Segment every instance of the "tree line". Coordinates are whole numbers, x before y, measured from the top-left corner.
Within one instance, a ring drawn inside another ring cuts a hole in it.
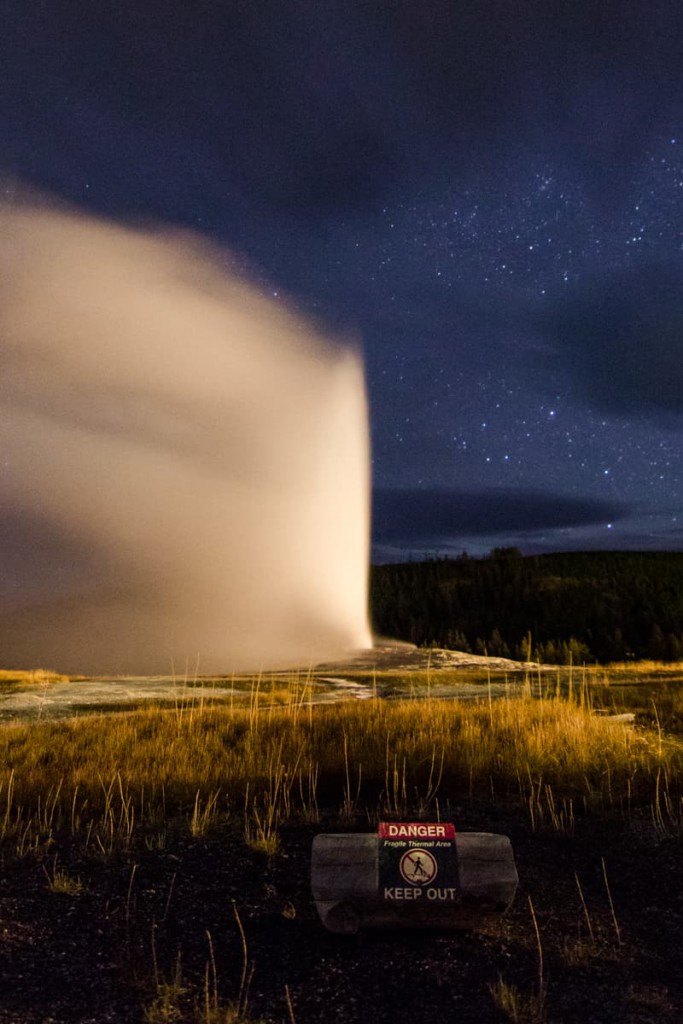
[[[683,660],[683,552],[588,552],[522,556],[516,548],[498,548],[485,558],[458,557],[375,566],[371,568],[370,599],[374,631],[423,646],[436,646],[476,653],[561,664],[651,659],[669,661]]]

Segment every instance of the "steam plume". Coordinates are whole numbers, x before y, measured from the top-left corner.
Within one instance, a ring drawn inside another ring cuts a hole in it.
[[[26,206],[0,214],[0,661],[7,667],[50,667],[69,672],[165,672],[197,663],[202,673],[307,662],[370,644],[366,615],[368,543],[368,447],[363,372],[358,354],[322,339],[292,313],[259,295],[227,269],[227,259],[189,236],[136,231],[68,213]]]

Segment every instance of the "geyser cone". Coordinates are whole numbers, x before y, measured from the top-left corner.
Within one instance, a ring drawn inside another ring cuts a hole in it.
[[[369,533],[367,417],[362,366],[358,353],[323,340],[301,321],[226,272],[216,255],[191,238],[138,232],[63,213],[24,208],[0,214],[2,389],[2,508],[0,512],[0,660],[4,667],[49,667],[73,673],[162,672],[189,667],[205,674],[309,662],[370,644],[366,598]]]

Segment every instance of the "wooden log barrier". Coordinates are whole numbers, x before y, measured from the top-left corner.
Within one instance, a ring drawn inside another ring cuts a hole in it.
[[[382,823],[378,834],[320,834],[313,839],[311,874],[312,892],[321,921],[329,931],[342,934],[354,934],[365,928],[426,928],[473,929],[493,917],[501,915],[512,903],[518,884],[518,876],[509,837],[497,834],[469,832],[455,834],[452,825],[437,823]]]

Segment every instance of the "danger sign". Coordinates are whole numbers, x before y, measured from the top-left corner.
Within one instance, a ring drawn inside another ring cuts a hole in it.
[[[378,839],[379,893],[382,899],[388,901],[423,900],[427,902],[451,902],[458,899],[457,865],[454,826],[450,823],[383,823],[379,824]]]

